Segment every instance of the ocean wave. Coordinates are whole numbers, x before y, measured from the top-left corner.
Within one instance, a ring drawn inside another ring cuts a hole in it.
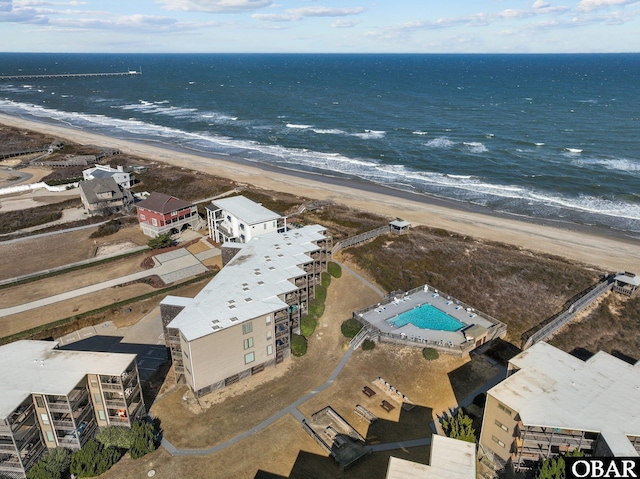
[[[364,133],[353,133],[349,136],[359,137],[357,138],[366,139],[378,139],[382,138],[386,135],[386,131],[366,130],[365,129]]]
[[[427,147],[434,148],[442,148],[446,149],[450,148],[455,145],[455,142],[451,141],[448,137],[438,137],[428,141],[426,144]]]
[[[334,151],[324,152],[294,148],[217,135],[209,131],[191,132],[136,119],[124,119],[73,112],[67,112],[32,104],[21,103],[0,99],[0,111],[19,116],[27,115],[72,126],[107,135],[141,141],[155,141],[171,146],[213,155],[218,154],[238,155],[251,161],[262,162],[289,169],[307,171],[322,175],[355,177],[400,190],[436,195],[484,205],[498,209],[507,204],[511,211],[520,212],[529,208],[534,212],[558,209],[626,219],[635,224],[640,222],[640,204],[586,195],[572,196],[551,193],[527,187],[510,184],[501,184],[479,176],[418,170],[403,164],[385,164],[374,159],[349,157]],[[640,166],[627,159],[590,159],[596,164],[615,169],[627,169],[632,165],[639,171]],[[429,140],[433,148],[450,148],[456,144],[445,136]]]
[[[312,127],[314,125],[298,124],[288,123],[285,125],[287,128],[298,129],[308,129]]]
[[[413,131],[412,134],[417,135],[427,135],[428,133],[429,132],[422,131],[416,130],[418,131]]]
[[[314,128],[311,130],[315,133],[320,134],[330,134],[341,135],[345,135],[347,134],[344,130],[336,129],[318,129]]]
[[[626,172],[640,172],[640,161],[623,158],[582,158],[572,163],[578,166],[590,166],[595,165],[604,167],[605,169]]]
[[[468,148],[467,149],[473,153],[483,153],[488,151],[488,150],[484,144],[480,142],[463,142],[463,145]]]

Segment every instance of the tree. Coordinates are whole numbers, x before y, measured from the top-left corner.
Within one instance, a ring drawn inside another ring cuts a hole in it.
[[[122,449],[128,450],[132,447],[134,440],[133,430],[131,428],[122,426],[109,426],[99,431],[96,436],[96,440],[103,444],[106,447],[113,446]]]
[[[68,477],[69,469],[71,462],[71,452],[67,449],[59,447],[48,451],[43,456],[27,473],[27,479],[60,479]]]
[[[166,234],[161,234],[154,238],[151,238],[148,243],[149,248],[154,249],[158,249],[167,247],[172,245],[171,233],[164,233]]]
[[[476,442],[476,437],[471,418],[463,413],[462,409],[459,408],[456,415],[448,415],[445,413],[441,421],[444,430],[448,437],[474,443]]]
[[[92,439],[87,442],[81,449],[73,453],[70,468],[70,472],[78,477],[93,477],[101,474],[105,472],[122,457],[122,453],[118,448],[110,446],[105,448],[98,440]]]
[[[154,425],[151,423],[138,421],[133,424],[131,431],[132,431],[133,441],[131,448],[129,449],[129,453],[132,459],[137,459],[153,451],[157,448],[158,444],[156,443]]]
[[[361,348],[363,349],[361,350],[372,350],[375,348],[376,344],[373,340],[369,339],[365,339],[362,344]]]
[[[584,453],[579,450],[569,451],[565,456],[557,456],[553,458],[546,459],[542,461],[536,474],[536,479],[565,479],[565,464],[564,457],[583,457]]]

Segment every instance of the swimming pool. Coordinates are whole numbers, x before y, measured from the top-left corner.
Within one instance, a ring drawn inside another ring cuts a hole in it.
[[[386,321],[393,327],[398,328],[410,323],[419,328],[424,329],[447,331],[456,331],[467,325],[457,320],[435,307],[429,304],[423,304],[409,311],[400,314],[396,317]]]

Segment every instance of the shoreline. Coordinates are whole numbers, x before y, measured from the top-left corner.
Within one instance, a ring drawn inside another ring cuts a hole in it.
[[[601,268],[609,272],[628,271],[640,273],[640,241],[619,231],[497,212],[478,205],[398,190],[360,180],[325,176],[285,169],[230,156],[219,157],[200,152],[183,150],[152,142],[125,140],[34,120],[29,120],[0,113],[0,124],[31,130],[77,143],[119,148],[123,153],[183,168],[207,173],[270,190],[293,193],[313,199],[330,200],[365,211],[392,217],[400,217],[416,225],[440,228],[479,239],[505,243],[529,250],[555,255]]]

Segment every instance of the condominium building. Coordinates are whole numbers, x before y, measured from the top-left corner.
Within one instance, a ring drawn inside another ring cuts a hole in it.
[[[312,225],[282,233],[271,233],[254,237],[248,244],[233,243],[235,255],[194,299],[169,296],[161,302],[161,312],[167,345],[171,351],[177,381],[184,380],[197,396],[225,387],[262,370],[266,367],[281,363],[290,356],[290,333],[299,331],[299,319],[306,310],[310,299],[315,297],[315,285],[321,281],[321,271],[325,272],[331,249],[331,240],[323,226]]]
[[[28,470],[48,448],[63,447],[77,450],[93,437],[98,428],[111,425],[132,426],[132,421],[146,415],[138,373],[135,354],[108,353],[60,350],[55,342],[21,340],[0,347],[0,477],[23,478]]]
[[[286,219],[280,215],[243,196],[236,196],[212,201],[207,207],[207,219],[210,237],[218,243],[231,242],[247,243],[255,236],[271,233],[279,230],[284,231]]]
[[[412,479],[416,478],[425,479],[476,479],[476,444],[450,438],[445,436],[433,435],[430,452],[430,464],[427,465],[390,456],[387,472],[386,479]]]
[[[640,402],[640,364],[633,365],[604,352],[599,352],[585,362],[546,343],[540,342],[510,360],[507,379],[488,391],[483,420],[480,444],[498,463],[505,465],[510,462],[516,470],[531,469],[538,460],[579,449],[587,455],[615,457],[638,456],[640,451],[640,414],[637,406]]]

